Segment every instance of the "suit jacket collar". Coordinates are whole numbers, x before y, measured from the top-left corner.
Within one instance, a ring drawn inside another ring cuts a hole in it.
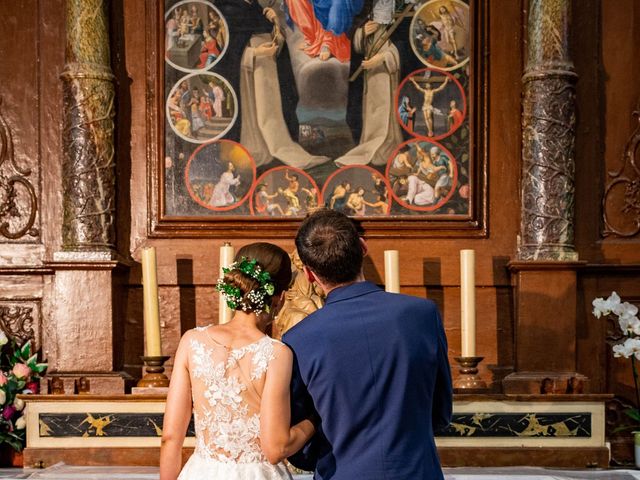
[[[378,291],[381,291],[380,287],[368,281],[363,281],[336,288],[330,291],[327,297],[325,304],[329,304],[345,300],[364,295]]]

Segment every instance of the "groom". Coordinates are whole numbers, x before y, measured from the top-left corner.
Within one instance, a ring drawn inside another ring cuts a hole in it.
[[[452,386],[447,354],[447,343],[439,313],[434,303],[428,300],[386,292],[364,279],[361,265],[368,249],[352,221],[340,212],[320,209],[305,219],[296,235],[296,247],[310,281],[318,283],[327,295],[325,306],[307,317],[284,335],[283,340],[293,350],[295,357],[292,381],[292,421],[320,416],[319,432],[305,449],[290,459],[293,464],[304,469],[315,469],[315,480],[437,480],[443,477],[434,441],[434,431],[447,425],[450,420],[452,405]]]

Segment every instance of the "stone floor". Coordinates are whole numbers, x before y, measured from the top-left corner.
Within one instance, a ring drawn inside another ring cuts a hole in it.
[[[552,470],[529,467],[513,467],[509,468],[465,468],[445,469],[445,476],[447,480],[505,480],[509,479],[520,480],[640,480],[640,470]],[[43,470],[32,470],[0,469],[0,479],[7,480],[29,479],[34,480],[158,480],[158,469],[154,467],[76,467],[59,464]],[[312,480],[310,475],[295,476],[295,480]]]

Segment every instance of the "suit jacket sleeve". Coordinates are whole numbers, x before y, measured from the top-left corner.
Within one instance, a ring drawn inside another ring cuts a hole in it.
[[[439,431],[445,428],[451,422],[453,396],[451,374],[448,359],[448,348],[447,341],[440,315],[436,310],[438,349],[438,367],[433,401],[432,420],[433,428],[435,432]]]
[[[290,387],[291,395],[291,424],[294,425],[305,419],[312,418],[319,418],[311,397],[303,381],[296,356],[294,351],[294,358],[291,383]],[[327,450],[328,444],[321,430],[321,424],[314,421],[316,425],[316,433],[308,443],[298,452],[288,458],[289,462],[297,468],[307,471],[314,471],[319,457]]]

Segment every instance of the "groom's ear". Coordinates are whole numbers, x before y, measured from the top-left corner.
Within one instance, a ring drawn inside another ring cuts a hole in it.
[[[316,277],[314,273],[307,267],[303,265],[303,269],[305,273],[307,280],[311,283],[312,283],[316,282]]]
[[[366,242],[363,237],[359,237],[359,239],[363,254],[363,257],[366,257],[368,254],[368,247]]]

